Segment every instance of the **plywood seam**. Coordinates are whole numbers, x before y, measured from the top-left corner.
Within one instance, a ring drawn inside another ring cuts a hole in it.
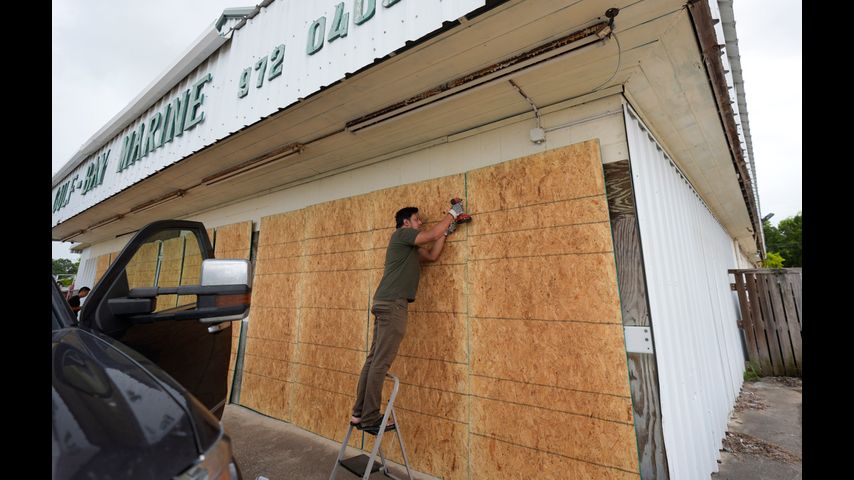
[[[331,390],[313,385],[301,382],[295,381],[290,381],[287,383],[291,383],[314,389],[323,391],[329,393],[331,393],[349,398],[355,399],[355,396]],[[316,433],[315,431],[311,433]]]
[[[601,321],[601,322],[586,320],[565,319],[561,320],[552,320],[532,318],[512,317],[500,317],[488,316],[486,317],[472,316],[473,319],[488,320],[493,320],[526,321],[546,322],[555,323],[577,323],[597,325],[609,325],[622,326],[622,322],[608,321]]]
[[[526,407],[529,409],[535,408],[536,409],[544,410],[592,419],[634,427],[634,423],[599,417],[594,415],[590,415],[564,410],[546,407],[539,405],[519,402],[503,399],[492,398],[474,394],[471,394],[472,397],[495,402],[506,403]]]
[[[464,362],[451,361],[441,358],[437,358],[425,357],[413,355],[408,354],[398,353],[397,357],[402,357],[411,358],[430,361],[438,361],[449,364],[456,365],[466,365],[466,363]]]
[[[625,395],[621,395],[608,393],[583,390],[553,385],[549,385],[527,382],[522,382],[518,380],[489,376],[477,373],[472,373],[473,376],[497,380],[507,381],[519,384],[546,387],[576,392],[594,394],[607,396],[630,400],[632,397]]]
[[[462,425],[467,424],[463,421],[460,421],[448,418],[433,414],[423,412],[403,407],[403,406],[396,405],[395,410],[399,409],[399,410],[413,413],[417,414],[431,417]]]
[[[639,476],[639,472],[624,469],[620,467],[598,463],[576,457],[574,457],[556,452],[536,448],[512,442],[493,436],[481,433],[473,432],[472,435],[475,435],[526,449],[557,456],[605,468],[616,470],[627,473],[634,474]]]
[[[599,255],[613,253],[612,251],[598,251],[596,252],[588,252],[568,253],[550,254],[530,255],[508,256],[499,257],[477,258],[469,261],[472,262],[477,262],[491,260],[501,260],[523,258],[533,258],[556,257],[576,256],[585,255]]]
[[[355,352],[364,353],[365,350],[358,349],[333,345],[303,341],[300,341],[301,344],[331,348],[341,349]]]
[[[577,226],[601,224],[606,224],[610,226],[610,220],[604,220],[602,221],[586,222],[566,224],[560,224],[543,227],[532,228],[513,230],[505,230],[488,233],[483,233],[479,234],[469,233],[469,237],[483,237],[511,233],[541,230],[547,230],[562,227]]]
[[[538,206],[555,204],[586,199],[600,197],[605,197],[605,192],[595,194],[554,200],[545,202],[533,203],[512,207],[508,207],[487,211],[477,211],[471,213],[478,215],[509,211]]]

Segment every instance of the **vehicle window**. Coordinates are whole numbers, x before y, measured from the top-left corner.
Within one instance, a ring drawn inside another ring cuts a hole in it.
[[[52,331],[58,330],[62,328],[62,324],[57,315],[56,311],[52,309]]]
[[[198,239],[194,232],[187,230],[168,230],[151,238],[137,250],[125,269],[129,288],[170,287],[199,284],[201,275],[201,256]],[[168,294],[158,295],[156,311],[161,311],[196,302],[196,295],[183,295]]]

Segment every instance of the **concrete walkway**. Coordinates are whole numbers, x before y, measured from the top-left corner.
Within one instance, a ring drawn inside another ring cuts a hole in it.
[[[767,377],[755,382],[745,382],[736,404],[735,411],[730,419],[719,466],[719,471],[710,477],[715,480],[802,480],[802,403],[801,380],[787,377]]]
[[[292,424],[271,418],[240,406],[231,404],[226,406],[222,420],[226,431],[232,440],[232,447],[244,480],[255,480],[262,476],[270,480],[298,479],[305,480],[329,480],[341,444],[302,429]],[[393,474],[401,478],[407,479],[405,467],[389,461],[389,467]],[[340,467],[335,478],[345,480],[357,479],[358,477]],[[413,471],[412,479],[417,480],[436,480],[435,477]],[[358,455],[361,451],[348,447],[346,458]],[[374,479],[389,478],[376,471],[370,478]],[[347,430],[346,418],[342,423],[342,433]],[[386,432],[389,436],[395,432]]]

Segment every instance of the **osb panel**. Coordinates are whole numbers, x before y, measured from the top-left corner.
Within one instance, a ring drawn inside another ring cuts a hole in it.
[[[294,384],[292,404],[292,421],[295,425],[325,437],[342,442],[348,428],[348,421],[355,398],[348,395],[341,394],[301,384]],[[361,435],[351,435],[351,441],[349,445],[358,448],[361,443]]]
[[[256,262],[255,276],[267,275],[277,273],[298,273],[304,271],[305,257],[291,257],[287,258],[276,258],[258,259]]]
[[[607,202],[605,195],[538,205],[528,206],[487,213],[478,214],[475,221],[463,225],[472,236],[503,232],[524,230],[549,227],[609,221],[609,214]]]
[[[541,408],[483,399],[474,397],[471,403],[472,413],[471,432],[538,450],[555,453],[595,464],[617,468],[632,472],[638,472],[636,439],[633,425],[613,422]]]
[[[444,391],[433,388],[420,387],[415,385],[401,383],[395,403],[397,407],[462,423],[468,423],[468,400],[465,394]],[[387,400],[390,396],[392,389],[392,382],[386,382],[383,394],[383,399]]]
[[[302,253],[302,246],[303,242],[299,241],[293,241],[289,242],[272,244],[260,245],[259,244],[257,260],[263,260],[282,258],[299,257]]]
[[[201,267],[202,259],[197,237],[194,235],[185,236],[184,258],[181,276],[180,285],[199,285],[201,282]],[[196,302],[196,296],[194,295],[178,295],[178,306]]]
[[[630,396],[622,326],[586,323],[471,318],[471,371],[475,374],[524,382],[625,396]]]
[[[458,174],[431,180],[389,188],[364,195],[370,208],[369,223],[377,229],[395,227],[395,221],[394,215],[401,208],[412,206],[419,208],[419,214],[428,221],[438,221],[451,208],[450,199],[454,197],[465,197],[465,178],[463,174]]]
[[[129,288],[142,288],[154,286],[160,242],[153,242],[142,245],[135,253],[128,263],[125,269]]]
[[[627,397],[579,391],[562,388],[545,386],[507,380],[471,375],[472,395],[485,398],[532,406],[542,407],[569,413],[573,413],[601,419],[627,423],[633,422],[631,399]]]
[[[254,338],[263,338],[280,340],[296,336],[297,310],[293,308],[281,308],[259,307],[253,306],[251,310],[251,315],[250,319],[251,327],[251,336]]]
[[[304,210],[296,210],[298,211],[287,212],[270,216],[262,217],[261,221],[259,239],[259,246],[264,245],[297,241],[305,238],[305,218]]]
[[[304,268],[306,272],[323,271],[365,270],[371,268],[370,261],[371,256],[369,251],[359,251],[355,252],[331,253],[325,254],[309,255],[305,257],[305,264]]]
[[[604,466],[596,465],[564,456],[523,447],[478,435],[471,435],[471,462],[472,480],[496,480],[529,478],[531,472],[536,472],[536,479],[551,480],[579,479],[592,480],[639,480],[639,474]]]
[[[215,258],[244,259],[248,260],[250,257],[250,252],[252,232],[252,220],[238,223],[217,227],[216,232]]]
[[[374,231],[369,232],[363,232],[308,239],[303,242],[304,255],[312,255],[358,251],[364,251],[370,249],[373,245]]]
[[[398,354],[390,368],[389,372],[398,376],[401,382],[413,385],[433,388],[450,392],[463,393],[467,392],[468,367],[464,364],[458,364],[435,360],[403,356]]]
[[[527,318],[550,320],[571,320],[612,323],[621,323],[620,308],[613,253],[572,255],[484,260],[469,262],[470,315],[478,317]]]
[[[415,412],[398,407],[395,412],[402,427],[403,437],[411,467],[416,471],[426,472],[444,479],[463,479],[468,477],[468,428],[465,424]],[[396,436],[393,431],[385,434],[383,438],[383,450],[388,459],[403,464],[403,459]],[[372,450],[375,437],[365,434],[365,449],[368,453]]]
[[[298,295],[301,277],[299,273],[292,274],[280,274],[256,275],[253,282],[252,303],[253,310],[256,306],[265,307],[294,308],[298,306]]]
[[[293,384],[288,382],[244,372],[242,382],[240,403],[245,406],[261,413],[275,418],[287,420],[290,416],[288,400]]]
[[[163,242],[161,248],[161,260],[160,271],[157,282],[157,286],[162,287],[174,287],[179,285],[181,272],[183,266],[184,238],[173,238]],[[158,295],[157,301],[156,311],[161,311],[166,309],[173,308],[177,305],[177,295]]]
[[[251,324],[250,326],[246,342],[246,353],[277,360],[292,361],[295,349],[294,338],[289,336],[279,340],[268,339],[253,337]]]
[[[355,395],[360,372],[352,373],[340,372],[302,364],[293,364],[293,382],[349,396]],[[337,414],[337,412],[329,412],[332,414]]]
[[[315,238],[369,231],[374,228],[370,216],[364,214],[371,209],[371,201],[365,194],[314,205],[304,208],[305,216],[305,238]]]
[[[110,264],[110,254],[105,254],[97,257],[96,269],[95,280],[95,284],[105,274]]]
[[[400,346],[399,355],[403,355],[461,363],[467,363],[467,336],[466,317],[462,314],[409,311],[407,321],[406,334]]]
[[[304,343],[300,343],[295,362],[303,364],[340,372],[348,372],[358,374],[361,370],[365,357],[364,351],[353,350],[336,347],[331,347]]]
[[[304,281],[300,298],[300,306],[313,307],[342,308],[368,310],[368,297],[373,293],[368,291],[370,276],[370,270],[358,271],[314,272],[301,274]]]
[[[468,200],[468,212],[475,214],[531,205],[604,194],[604,182],[598,140],[591,140],[585,142],[525,157],[469,172],[467,176]]]
[[[409,305],[409,312],[466,312],[466,299],[464,294],[465,280],[465,265],[439,265],[423,264],[421,270],[416,300]]]
[[[283,360],[277,360],[270,358],[252,354],[248,352],[244,356],[244,372],[284,381],[290,381],[292,364]]]
[[[547,228],[477,236],[472,236],[469,240],[472,260],[569,254],[613,252],[610,226],[609,221],[599,223]]]
[[[368,320],[368,312],[359,310],[311,308],[300,308],[300,322],[299,341],[307,343],[333,346],[356,350],[364,351],[368,342],[366,325]]]

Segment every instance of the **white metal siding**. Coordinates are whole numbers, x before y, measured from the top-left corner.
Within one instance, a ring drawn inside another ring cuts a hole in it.
[[[737,322],[738,310],[737,299],[729,288],[730,280],[727,270],[737,265],[730,237],[675,165],[627,106],[625,117],[652,323],[660,386],[663,433],[671,480],[708,479],[711,473],[718,470],[717,462],[728,419],[743,380],[744,358]]]
[[[460,0],[439,3],[425,7],[426,2],[399,2],[387,8],[377,1],[375,17],[361,25],[353,25],[352,1],[345,4],[350,15],[348,36],[332,42],[325,41],[322,49],[312,56],[306,53],[308,27],[316,19],[325,16],[328,30],[339,2],[331,0],[318,2],[273,2],[233,34],[233,39],[212,54],[136,119],[91,154],[88,159],[73,170],[52,188],[51,198],[52,206],[59,188],[68,180],[84,181],[89,164],[99,155],[110,152],[103,184],[84,195],[76,190],[66,206],[52,213],[52,227],[202,149],[345,77],[347,72],[354,72],[438,28],[446,21],[454,20],[483,5],[483,0]],[[152,117],[206,74],[212,74],[212,80],[204,85],[203,121],[121,172],[115,172],[120,161],[123,138],[145,122],[146,126]],[[282,43],[286,46],[282,75],[257,87],[257,71],[251,75],[249,92],[244,98],[237,98],[240,75],[244,68],[252,68],[257,60],[269,56],[274,48]]]

